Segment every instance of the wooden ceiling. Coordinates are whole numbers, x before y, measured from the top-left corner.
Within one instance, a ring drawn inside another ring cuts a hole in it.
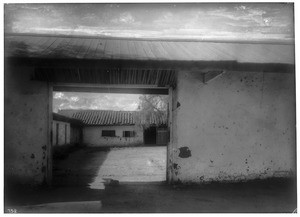
[[[114,85],[143,85],[160,87],[175,86],[176,84],[176,74],[175,70],[153,69],[132,69],[108,68],[110,69],[100,68],[95,69],[93,68],[76,68],[72,67],[66,68],[42,68],[36,67],[34,73],[33,78],[37,80],[53,82],[54,83],[80,83],[91,84]]]

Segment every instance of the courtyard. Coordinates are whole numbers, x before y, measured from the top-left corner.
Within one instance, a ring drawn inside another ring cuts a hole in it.
[[[113,183],[146,182],[161,182],[166,181],[166,147],[137,147],[115,148],[104,148],[99,147],[95,148],[84,148],[77,150],[70,154],[64,159],[54,161],[53,178],[54,176],[53,185],[56,186],[85,186],[94,189],[103,189],[105,183]]]

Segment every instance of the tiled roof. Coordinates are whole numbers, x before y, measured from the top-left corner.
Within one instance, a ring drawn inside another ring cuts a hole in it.
[[[131,39],[127,39],[80,37],[75,37],[48,35],[22,35],[14,34],[5,36],[5,56],[10,57],[50,58],[60,58],[106,60],[116,59],[123,60],[140,60],[194,61],[198,62],[209,61],[232,61],[240,63],[271,63],[294,64],[294,44],[259,43],[243,42],[185,41],[143,40]]]
[[[167,115],[165,114],[153,113],[148,116],[140,112],[136,111],[123,111],[101,110],[60,110],[58,114],[62,115],[80,120],[86,125],[99,125],[103,126],[122,125],[148,124],[153,125],[163,125],[167,124]]]

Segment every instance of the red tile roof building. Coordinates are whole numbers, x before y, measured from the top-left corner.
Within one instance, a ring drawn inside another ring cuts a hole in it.
[[[158,113],[153,113],[149,115],[144,114],[138,111],[123,111],[101,110],[75,110],[69,109],[71,110],[61,110],[57,113],[68,117],[77,119],[82,121],[84,125],[106,126],[121,125],[125,125],[146,124],[159,126],[162,125],[167,125],[167,114],[165,113],[162,114]]]

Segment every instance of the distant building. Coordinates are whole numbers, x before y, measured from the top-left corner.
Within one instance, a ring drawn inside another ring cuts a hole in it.
[[[123,146],[152,145],[166,145],[169,140],[169,132],[167,126],[167,118],[166,114],[151,114],[147,119],[141,112],[133,111],[121,111],[99,110],[60,110],[59,114],[70,118],[82,121],[83,125],[83,144],[90,146]]]
[[[82,143],[82,129],[83,125],[82,121],[72,118],[67,117],[56,113],[53,113],[52,132],[52,143],[54,147],[57,146],[73,144],[78,144]]]

